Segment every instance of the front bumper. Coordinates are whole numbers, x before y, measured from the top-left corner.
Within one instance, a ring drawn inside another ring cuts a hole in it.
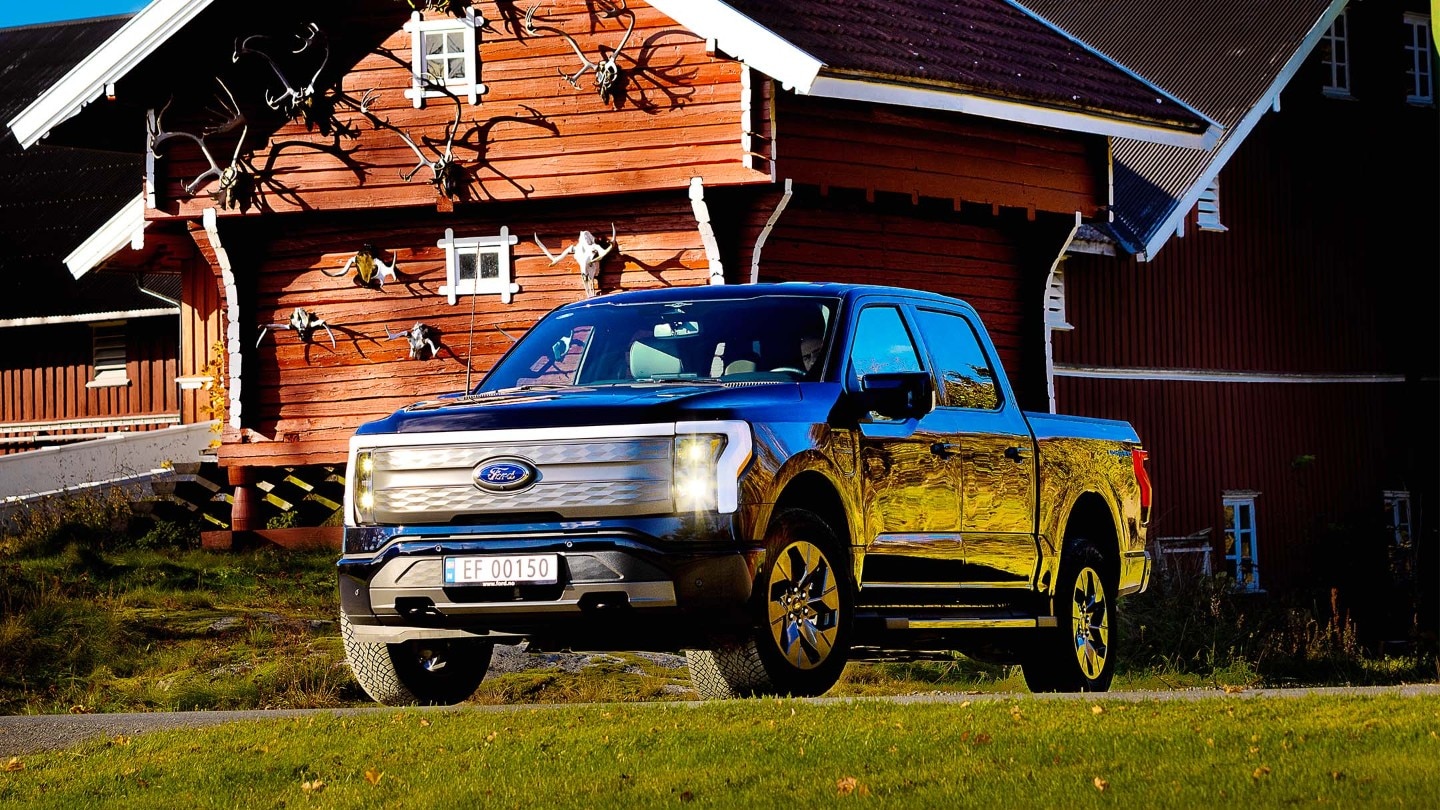
[[[488,637],[503,643],[528,638],[533,648],[642,649],[669,650],[742,628],[761,549],[737,544],[725,532],[702,540],[677,540],[669,533],[654,534],[629,527],[592,525],[576,527],[436,527],[424,530],[409,529],[391,538],[376,555],[345,555],[338,563],[338,588],[342,608],[359,640],[392,643],[414,638],[455,637]],[[490,586],[445,584],[444,561],[446,556],[555,553],[560,558],[557,584]]]

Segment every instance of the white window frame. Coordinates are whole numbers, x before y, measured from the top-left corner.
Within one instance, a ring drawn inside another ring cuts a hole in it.
[[[1408,550],[1412,547],[1411,502],[1409,492],[1404,490],[1387,490],[1383,492],[1387,523],[1387,528],[1390,532],[1394,546],[1398,549]]]
[[[128,377],[128,338],[125,328],[127,321],[123,320],[96,322],[92,324],[92,359],[95,377],[86,383],[87,388],[127,386],[131,383]]]
[[[1328,50],[1322,62],[1328,72],[1322,90],[1325,95],[1340,98],[1351,97],[1350,57],[1348,45],[1348,12],[1342,11],[1323,36],[1322,45],[1327,46]]]
[[[432,77],[432,83],[441,84],[458,97],[467,98],[471,105],[478,105],[479,97],[487,91],[479,79],[479,70],[477,21],[474,6],[467,6],[463,18],[443,16],[427,21],[419,11],[413,12],[409,21],[403,27],[411,36],[411,56],[412,86],[404,92],[415,108],[422,108],[427,98],[445,97],[443,92],[425,87],[427,57],[423,43],[428,36],[459,32],[464,34],[464,53],[459,55],[465,59],[465,77],[453,80],[444,76]]]
[[[445,250],[447,282],[439,291],[447,296],[448,304],[455,305],[459,295],[499,294],[503,303],[511,303],[513,294],[520,290],[519,285],[512,282],[513,267],[511,247],[518,242],[518,238],[510,234],[507,226],[502,228],[497,236],[454,238],[453,229],[447,228],[444,239],[437,242],[437,246]],[[489,279],[479,279],[481,254],[492,254],[497,257],[498,277]],[[471,279],[460,279],[460,257],[465,254],[475,255],[476,278]]]
[[[1260,493],[1251,491],[1226,491],[1223,497],[1223,508],[1231,513],[1228,524],[1224,526],[1222,546],[1229,570],[1234,576],[1236,591],[1262,592],[1260,585],[1258,555],[1258,538],[1256,526],[1256,499]],[[1249,556],[1243,555],[1244,541],[1249,538]],[[1248,524],[1242,526],[1241,511],[1248,513]]]
[[[1197,202],[1197,227],[1202,231],[1225,232],[1229,229],[1220,221],[1220,203],[1219,176],[1213,178],[1200,195]]]
[[[1434,78],[1432,68],[1431,33],[1429,16],[1407,11],[1403,16],[1408,38],[1405,49],[1409,64],[1405,73],[1410,81],[1410,88],[1406,99],[1407,103],[1418,105],[1434,105]]]

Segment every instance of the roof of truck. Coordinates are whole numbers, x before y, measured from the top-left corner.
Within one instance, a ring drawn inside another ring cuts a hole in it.
[[[764,283],[683,287],[669,287],[615,292],[567,305],[571,307],[602,303],[645,303],[679,301],[695,301],[776,296],[797,296],[847,298],[863,294],[882,294],[953,303],[961,301],[952,296],[921,290],[894,286],[828,282],[766,282]]]

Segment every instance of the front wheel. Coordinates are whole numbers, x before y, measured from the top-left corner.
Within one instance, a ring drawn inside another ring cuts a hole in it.
[[[390,706],[427,705],[454,705],[471,696],[486,674],[493,650],[493,643],[469,639],[449,639],[410,641],[392,644],[358,641],[348,616],[341,613],[342,641],[347,661],[359,685],[376,702]]]
[[[1115,585],[1106,572],[1105,558],[1091,543],[1081,542],[1067,551],[1062,559],[1056,601],[1059,627],[1044,629],[1022,666],[1025,681],[1032,692],[1103,692],[1109,689],[1113,676],[1115,659],[1113,643]]]
[[[767,555],[758,577],[752,604],[752,627],[743,637],[721,640],[709,649],[686,650],[693,683],[703,698],[722,698],[764,695],[816,696],[828,691],[837,681],[847,659],[853,600],[846,572],[836,567],[842,560],[835,534],[823,520],[807,510],[793,509],[773,518],[766,535]]]

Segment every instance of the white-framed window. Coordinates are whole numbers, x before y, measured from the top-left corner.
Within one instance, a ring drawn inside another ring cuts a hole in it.
[[[428,20],[417,10],[403,28],[411,34],[412,86],[404,92],[416,108],[423,107],[426,98],[442,97],[444,93],[436,89],[428,88],[426,84],[438,84],[474,105],[485,91],[484,85],[479,82],[479,74],[477,21],[474,6],[466,6],[464,17],[443,16]]]
[[[127,340],[125,328],[126,321],[117,321],[97,322],[92,325],[92,337],[94,378],[88,381],[86,387],[93,388],[129,385],[127,370]]]
[[[1259,492],[1247,491],[1229,491],[1224,493],[1223,504],[1225,522],[1224,535],[1224,552],[1228,567],[1234,577],[1236,589],[1244,591],[1260,591],[1255,506]]]
[[[1325,69],[1323,91],[1327,95],[1337,97],[1347,97],[1351,96],[1350,73],[1350,57],[1348,47],[1348,29],[1347,12],[1342,12],[1335,20],[1322,38],[1318,46]]]
[[[1229,229],[1220,221],[1220,202],[1219,179],[1217,175],[1206,187],[1199,197],[1197,204],[1197,224],[1199,229],[1205,231],[1224,232]]]
[[[1383,493],[1385,509],[1387,518],[1387,529],[1391,535],[1394,545],[1397,549],[1408,550],[1412,545],[1411,527],[1410,492],[1398,490],[1388,490]]]
[[[437,247],[445,249],[447,282],[440,292],[446,295],[449,303],[455,305],[459,295],[499,294],[504,303],[511,303],[513,293],[520,291],[519,285],[512,282],[512,247],[519,240],[508,232],[508,227],[502,227],[498,236],[455,238],[452,229],[446,228],[445,238],[437,242]]]
[[[1425,14],[1408,12],[1403,15],[1407,39],[1405,45],[1407,61],[1407,103],[1420,105],[1433,105],[1434,99],[1430,20]]]

